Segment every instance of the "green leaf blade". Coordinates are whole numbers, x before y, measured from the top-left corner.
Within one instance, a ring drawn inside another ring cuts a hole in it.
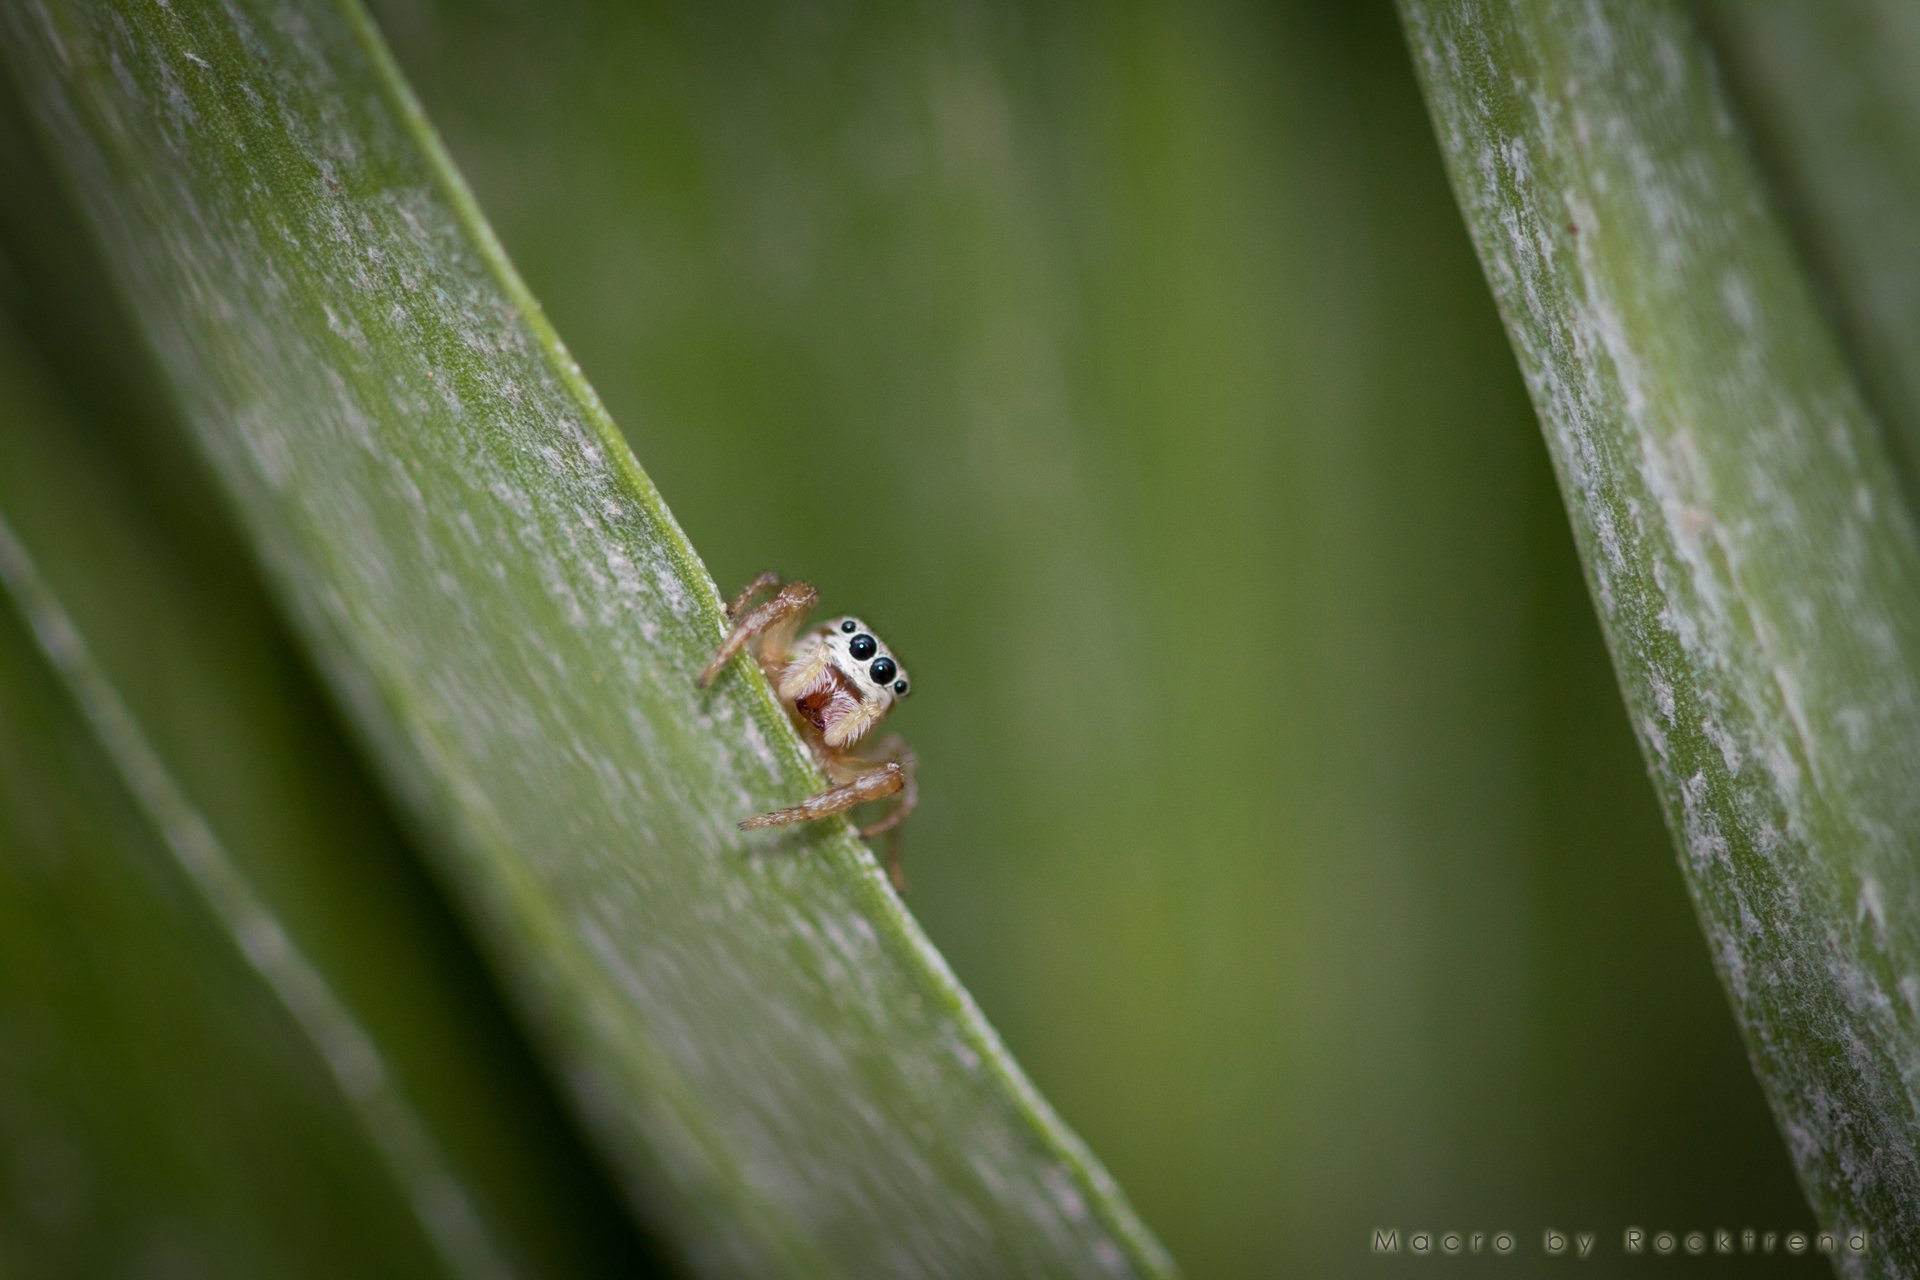
[[[291,654],[256,585],[182,528],[184,512],[152,491],[127,423],[81,414],[39,374],[9,324],[0,323],[0,600],[32,633],[40,653],[17,662],[19,680],[55,685],[66,734],[95,737],[90,765],[48,766],[71,756],[44,716],[7,717],[20,777],[0,843],[11,871],[6,906],[32,901],[35,846],[64,849],[56,899],[10,930],[22,946],[46,937],[46,960],[6,969],[16,998],[54,1018],[76,1016],[45,989],[71,991],[85,979],[38,980],[39,968],[99,974],[153,1026],[181,1023],[180,1043],[156,1052],[153,1036],[81,1021],[63,1036],[62,1052],[99,1064],[63,1105],[83,1116],[113,1098],[138,1098],[152,1119],[93,1128],[72,1142],[78,1160],[106,1169],[146,1166],[170,1146],[185,1151],[192,1172],[155,1175],[144,1205],[137,1182],[119,1183],[90,1210],[98,1222],[158,1213],[167,1186],[247,1176],[264,1152],[286,1149],[270,1201],[217,1195],[178,1211],[205,1274],[255,1275],[288,1266],[274,1246],[339,1271],[423,1274],[433,1262],[374,1263],[388,1230],[317,1230],[320,1248],[301,1234],[344,1200],[384,1198],[412,1234],[432,1241],[450,1275],[562,1275],[647,1269],[628,1218],[557,1106],[475,957]],[[105,1262],[78,1263],[89,1248],[134,1250],[124,1236],[46,1237],[25,1223],[19,1238],[39,1243],[27,1274],[115,1269]],[[289,1089],[337,1131],[323,1138],[343,1154],[300,1153],[323,1139],[293,1116],[256,1101]],[[95,835],[61,806],[101,788],[120,797],[105,810],[126,816]],[[145,895],[165,943],[127,925],[126,901]],[[248,1221],[215,1228],[231,1198]],[[5,1039],[35,1038],[10,1019]]]
[[[1825,1225],[1870,1237],[1872,1253],[1844,1262],[1855,1274],[1908,1275],[1920,1257],[1920,1175],[1908,1157],[1920,1135],[1912,1076],[1920,1002],[1920,881],[1911,862],[1920,816],[1920,541],[1887,441],[1846,365],[1748,155],[1699,33],[1677,4],[1591,12],[1571,24],[1543,5],[1406,0],[1401,9],[1454,183],[1541,418],[1617,669],[1711,949],[1805,1187]]]
[[[0,880],[1,967],[0,1036],[7,1043],[0,1131],[25,1164],[22,1189],[0,1205],[0,1262],[11,1275],[104,1274],[146,1257],[203,1274],[435,1274],[447,1259],[396,1190],[422,1174],[461,1197],[432,1152],[375,1149],[354,1111],[392,1101],[381,1058],[248,888],[94,663],[73,617],[59,605],[13,526],[0,518]],[[55,499],[79,499],[34,458],[33,438],[58,423],[9,349],[0,347],[0,486],[11,500],[23,484],[46,485]],[[493,1250],[466,1215],[442,1240],[492,1273]],[[418,1136],[407,1113],[389,1134]]]
[[[1165,1259],[1098,1167],[1034,1094],[844,827],[769,843],[742,837],[736,819],[819,785],[793,732],[744,664],[703,695],[691,679],[722,629],[712,584],[477,220],[359,13],[265,5],[151,15],[51,4],[9,14],[9,50],[170,384],[323,667],[395,784],[440,834],[439,861],[635,1198],[654,1207],[700,1270],[751,1273],[868,1270],[960,1275],[986,1267],[1089,1275],[1163,1271]]]

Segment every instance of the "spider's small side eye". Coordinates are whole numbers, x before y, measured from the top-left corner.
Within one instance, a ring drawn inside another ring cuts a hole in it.
[[[878,647],[875,639],[870,635],[862,633],[854,637],[849,643],[849,651],[856,660],[863,661],[873,656]]]
[[[852,619],[845,619],[840,625],[840,630],[844,633],[850,634],[854,632],[858,629],[858,624],[856,620]]]
[[[909,686],[907,681],[903,680],[896,680],[893,686],[893,690],[896,695],[903,697],[907,695],[909,691]]]
[[[896,671],[896,665],[890,657],[882,656],[874,662],[870,668],[870,674],[875,683],[884,686],[892,679]]]

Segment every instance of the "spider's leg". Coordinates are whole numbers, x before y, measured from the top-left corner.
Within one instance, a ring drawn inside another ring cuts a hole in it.
[[[894,830],[912,813],[918,802],[916,768],[918,759],[898,735],[890,735],[881,746],[882,757],[887,763],[899,766],[903,777],[899,801],[884,817],[860,829],[860,835],[870,837]]]
[[[901,825],[917,806],[918,799],[915,755],[898,735],[890,735],[881,748],[884,755],[902,771],[903,781],[897,804],[878,820],[860,829],[863,839],[885,834],[884,861],[891,881],[898,893],[905,894],[907,886],[901,855]]]
[[[818,794],[796,805],[742,820],[738,825],[742,829],[763,828],[825,818],[862,804],[898,793],[906,784],[905,769],[897,762],[887,762],[859,775],[848,782]]]
[[[761,592],[778,587],[782,580],[778,573],[770,570],[759,574],[740,591],[726,607],[726,611],[729,621],[737,620],[748,603]]]
[[[778,640],[782,650],[801,620],[817,603],[817,592],[810,584],[795,581],[785,584],[771,598],[744,615],[733,619],[733,629],[696,681],[701,688],[707,686],[733,657],[740,652],[758,635],[765,635],[769,641]],[[741,605],[752,594],[751,590],[740,598]],[[771,647],[763,644],[763,654]]]
[[[858,830],[863,838],[887,834],[883,857],[893,885],[903,894],[907,887],[900,855],[900,825],[915,808],[918,802],[916,757],[898,734],[892,734],[882,742],[879,759],[829,752],[822,760],[832,778],[845,780],[844,784],[791,809],[754,819],[740,825],[774,825],[780,822],[802,821],[898,794],[899,802],[879,820]],[[816,805],[817,813],[803,812]]]

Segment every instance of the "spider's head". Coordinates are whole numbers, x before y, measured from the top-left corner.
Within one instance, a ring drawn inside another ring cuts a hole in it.
[[[781,673],[778,692],[821,731],[826,744],[836,748],[850,747],[874,727],[912,687],[906,673],[882,643],[856,618],[840,617],[818,628],[795,644],[792,657]]]

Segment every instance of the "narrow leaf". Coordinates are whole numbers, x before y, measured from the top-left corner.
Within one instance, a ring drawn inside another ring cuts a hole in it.
[[[1530,0],[1403,0],[1402,11],[1451,175],[1541,418],[1612,655],[1711,950],[1778,1121],[1820,1220],[1843,1237],[1864,1232],[1869,1251],[1840,1255],[1848,1275],[1911,1275],[1920,1265],[1920,1177],[1913,1065],[1920,1060],[1920,641],[1920,542],[1881,427],[1870,415],[1758,175],[1692,14],[1675,2],[1566,10]]]

